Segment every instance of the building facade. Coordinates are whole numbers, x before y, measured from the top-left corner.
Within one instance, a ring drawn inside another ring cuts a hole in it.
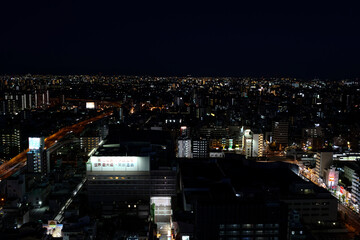
[[[43,137],[30,137],[29,140],[29,151],[27,154],[27,166],[28,172],[33,173],[38,173],[45,174],[49,172],[50,167],[46,160],[46,158],[44,155],[44,149],[45,145]]]
[[[179,139],[177,142],[177,157],[180,158],[192,158],[192,147],[191,141],[190,139],[184,140]]]
[[[279,145],[279,149],[281,150],[287,146],[288,144],[288,133],[289,123],[286,121],[274,121],[272,125],[272,129],[273,141],[274,142]]]
[[[316,155],[316,169],[315,167],[316,176],[322,178],[324,177],[324,169],[329,168],[331,165],[333,161],[333,152],[318,152]]]

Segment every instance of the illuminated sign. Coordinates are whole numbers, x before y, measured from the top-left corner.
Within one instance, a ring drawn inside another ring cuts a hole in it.
[[[36,150],[40,149],[41,143],[41,138],[39,138],[29,137],[29,149],[32,150]]]
[[[43,224],[43,228],[46,228],[47,230],[47,235],[50,235],[55,238],[59,238],[63,236],[62,235],[63,224],[58,224],[57,221],[53,220],[49,220],[48,223],[49,224]]]
[[[92,156],[88,162],[87,171],[149,171],[150,167],[149,166],[149,157],[127,156],[120,157],[118,156]]]
[[[95,103],[93,102],[86,102],[86,109],[95,109]]]

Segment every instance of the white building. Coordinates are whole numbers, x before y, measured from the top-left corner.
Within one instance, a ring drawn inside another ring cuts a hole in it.
[[[150,156],[96,156],[92,155],[86,165],[87,183],[89,195],[89,199],[91,203],[96,203],[101,202],[105,204],[111,204],[119,201],[123,203],[131,204],[131,207],[136,206],[137,203],[149,201],[151,197],[171,197],[176,195],[176,171],[166,168],[154,169],[153,171],[150,167]]]
[[[177,148],[178,146],[177,157],[180,158],[192,158],[192,144],[190,139],[186,140],[178,140],[178,141]]]
[[[355,172],[356,168],[351,166],[345,165],[344,168],[344,177],[348,179],[350,183],[351,181],[352,183],[353,179]]]
[[[243,149],[244,155],[245,153],[246,158],[251,157],[261,157],[263,156],[264,144],[264,139],[263,134],[254,134],[250,129],[246,129],[244,133],[242,143]]]
[[[263,156],[264,144],[264,139],[263,134],[253,134],[253,156],[257,157],[261,157]]]
[[[353,203],[359,205],[360,203],[360,178],[358,173],[354,172],[352,183],[351,195],[351,199]]]

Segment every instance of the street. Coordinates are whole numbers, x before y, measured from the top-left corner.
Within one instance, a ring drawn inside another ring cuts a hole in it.
[[[356,234],[360,234],[360,218],[358,214],[351,210],[347,207],[340,203],[338,205],[338,209],[340,213],[341,213],[345,223],[346,223],[348,229],[351,231],[355,232]]]

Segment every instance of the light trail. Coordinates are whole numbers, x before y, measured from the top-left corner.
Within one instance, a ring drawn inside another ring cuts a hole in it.
[[[84,130],[85,126],[112,114],[112,111],[110,111],[97,116],[78,123],[65,127],[61,129],[57,132],[45,138],[45,149],[47,149],[54,145],[56,142],[65,136],[70,133],[74,133],[79,134]],[[0,181],[5,179],[12,175],[26,165],[26,161],[27,159],[26,155],[29,150],[28,148],[10,160],[0,165]]]

